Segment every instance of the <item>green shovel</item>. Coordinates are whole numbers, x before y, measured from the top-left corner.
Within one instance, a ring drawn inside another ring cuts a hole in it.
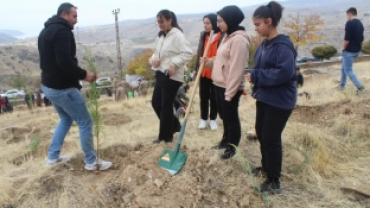
[[[197,75],[194,87],[193,88],[189,104],[186,110],[186,112],[178,138],[175,148],[175,150],[165,149],[160,156],[158,165],[162,168],[170,172],[171,175],[174,175],[180,171],[185,163],[188,155],[179,151],[180,150],[181,142],[183,138],[184,135],[187,122],[190,112],[195,95],[204,66],[204,63],[201,63]],[[211,42],[211,38],[210,37],[209,40],[206,46],[203,56],[204,58],[207,55],[210,47]],[[211,37],[213,36],[214,31],[211,31],[210,36]]]

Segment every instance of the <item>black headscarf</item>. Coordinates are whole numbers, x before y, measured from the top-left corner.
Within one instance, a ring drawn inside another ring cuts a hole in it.
[[[229,35],[234,32],[238,30],[245,30],[245,28],[239,25],[244,19],[244,15],[240,8],[234,5],[230,5],[232,6],[227,6],[221,9],[217,14],[221,16],[225,22],[227,24],[228,28],[227,34]]]

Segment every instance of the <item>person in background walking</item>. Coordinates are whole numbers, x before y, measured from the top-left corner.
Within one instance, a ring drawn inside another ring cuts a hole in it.
[[[166,10],[161,10],[157,15],[157,21],[160,31],[154,45],[154,52],[149,61],[155,71],[155,83],[152,100],[152,106],[160,121],[159,133],[158,138],[153,141],[153,143],[159,143],[163,141],[168,142],[172,142],[173,138],[173,134],[180,131],[181,127],[179,120],[175,116],[173,112],[173,104],[178,90],[184,81],[184,75],[186,64],[192,59],[192,50],[188,41],[183,34],[182,30],[178,24],[176,15],[172,11]]]
[[[37,91],[36,103],[38,107],[41,107],[42,105],[42,98],[40,90]]]
[[[4,98],[0,96],[0,113],[1,115],[2,110],[5,106],[5,99]]]
[[[47,20],[44,28],[41,32],[38,38],[38,47],[40,58],[40,63],[42,82],[42,90],[47,98],[51,101],[59,116],[60,121],[55,131],[51,142],[46,160],[46,166],[52,166],[70,161],[70,157],[60,155],[60,151],[63,145],[66,136],[73,122],[77,123],[79,129],[81,145],[85,156],[85,164],[84,168],[87,170],[107,170],[112,166],[112,162],[107,161],[97,158],[93,143],[93,131],[92,133],[93,122],[88,110],[83,96],[80,91],[81,87],[78,80],[84,80],[90,82],[96,81],[96,75],[90,71],[82,69],[78,65],[76,57],[76,46],[74,37],[72,31],[74,26],[77,22],[77,7],[69,3],[62,3],[59,7],[56,15]]]
[[[362,43],[364,40],[364,26],[358,18],[357,20],[357,8],[352,7],[347,10],[347,16],[348,20],[346,24],[345,29],[344,45],[342,51],[343,62],[342,63],[341,76],[340,83],[338,87],[339,90],[345,90],[347,75],[355,86],[356,86],[358,95],[365,92],[365,88],[359,80],[353,71],[353,65],[354,59],[358,56],[360,52],[362,47]]]
[[[217,114],[217,105],[216,100],[215,87],[211,78],[212,74],[212,69],[204,67],[201,76],[199,85],[200,105],[201,119],[198,126],[199,129],[205,129],[207,125],[208,118],[211,119],[209,123],[211,130],[217,130],[218,127],[216,122]],[[207,15],[203,18],[204,27],[204,31],[200,35],[199,44],[198,46],[196,62],[194,66],[194,71],[197,71],[199,67],[199,60],[203,55],[205,49],[209,39],[211,39],[211,43],[208,54],[207,53],[206,57],[211,58],[216,56],[218,48],[223,39],[223,35],[217,26],[217,15],[212,13]],[[210,37],[211,30],[215,31],[213,37]]]
[[[180,116],[184,116],[186,112],[186,109],[188,105],[189,101],[189,99],[186,94],[190,86],[186,84],[185,86],[181,86],[179,89],[175,98],[174,104],[175,112],[176,117],[179,118]]]
[[[256,121],[255,125],[257,137],[260,143],[262,159],[262,166],[251,170],[255,174],[262,173],[268,176],[266,180],[261,186],[261,192],[273,194],[280,192],[280,180],[282,164],[282,140],[281,135],[296,103],[297,99],[295,58],[297,54],[293,44],[288,36],[279,34],[277,27],[281,19],[283,10],[282,6],[274,0],[267,4],[256,9],[253,15],[253,20],[256,30],[261,36],[266,38],[257,50],[254,59],[254,67],[247,76],[247,80],[254,85],[252,92],[252,96],[257,100],[256,105]]]
[[[26,92],[24,99],[25,102],[29,110],[32,110],[34,103],[34,95],[31,93],[27,91]]]
[[[204,62],[206,67],[212,69],[212,75],[211,77],[215,86],[216,99],[217,103],[217,109],[223,122],[224,131],[223,136],[218,145],[212,147],[212,150],[225,150],[221,157],[222,160],[230,159],[235,156],[236,150],[234,146],[238,146],[241,138],[241,127],[238,110],[240,98],[244,90],[245,79],[244,74],[244,69],[249,58],[249,38],[246,33],[244,27],[240,26],[240,23],[244,20],[244,15],[240,8],[234,5],[230,6],[226,6],[217,13],[217,21],[219,29],[223,32],[227,34],[218,49],[216,56],[211,58],[201,58],[201,63]]]

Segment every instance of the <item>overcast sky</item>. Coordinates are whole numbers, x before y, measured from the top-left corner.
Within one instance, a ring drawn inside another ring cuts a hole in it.
[[[74,0],[69,2],[78,7],[78,22],[77,27],[92,25],[109,24],[114,23],[114,18],[112,14],[112,10],[119,7],[121,12],[119,16],[119,20],[130,19],[139,19],[154,17],[158,11],[162,9],[169,9],[173,11],[177,14],[190,13],[212,12],[220,10],[224,6],[233,4],[241,7],[263,3],[268,1],[260,0]],[[14,30],[18,30],[28,35],[36,36],[42,28],[45,21],[54,14],[55,14],[59,5],[65,1],[47,0],[1,0],[0,13],[0,29]]]

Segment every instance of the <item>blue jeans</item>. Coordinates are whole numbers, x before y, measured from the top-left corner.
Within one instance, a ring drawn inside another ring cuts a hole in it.
[[[347,76],[348,76],[355,86],[358,88],[362,87],[362,85],[353,71],[353,64],[354,60],[359,54],[359,52],[356,53],[344,51],[342,53],[343,61],[342,65],[341,74],[340,87],[343,88],[345,87],[346,83]]]
[[[48,157],[50,159],[57,159],[60,154],[60,150],[63,146],[64,140],[74,120],[77,123],[79,130],[81,146],[83,151],[85,155],[85,163],[90,164],[94,162],[96,158],[96,153],[94,149],[92,127],[93,129],[93,124],[92,119],[89,113],[83,96],[79,90],[75,88],[70,88],[61,90],[53,89],[43,86],[43,91],[46,97],[49,99],[59,115],[60,121],[56,128],[49,148]]]

